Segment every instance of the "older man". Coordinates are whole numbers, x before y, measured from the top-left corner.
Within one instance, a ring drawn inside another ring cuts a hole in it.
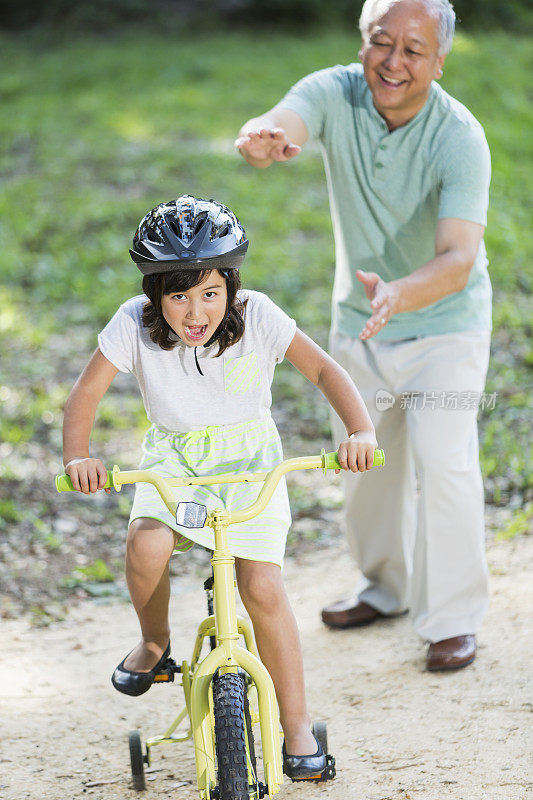
[[[387,450],[387,469],[345,479],[345,507],[347,534],[361,574],[353,599],[336,602],[322,611],[323,622],[335,628],[358,626],[411,609],[415,631],[430,644],[426,658],[427,669],[456,669],[472,662],[476,654],[476,635],[488,605],[487,572],[484,551],[483,493],[478,454],[476,410],[484,386],[489,354],[491,319],[491,293],[483,237],[488,201],[490,156],[482,128],[469,111],[437,85],[453,38],[455,15],[448,0],[366,0],[361,15],[361,65],[338,66],[310,74],[295,85],[275,108],[243,125],[236,143],[246,161],[258,168],[296,157],[309,139],[319,140],[325,164],[336,247],[336,262],[331,339],[331,353],[352,375],[371,411],[379,443]]]

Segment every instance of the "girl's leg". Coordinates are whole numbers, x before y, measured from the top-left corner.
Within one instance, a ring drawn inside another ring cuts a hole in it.
[[[311,731],[311,722],[306,706],[302,656],[297,625],[284,588],[280,567],[275,564],[236,558],[236,571],[239,593],[252,621],[259,653],[264,664],[272,678],[275,687],[285,739],[286,751],[292,755],[310,755],[316,753],[316,743]]]
[[[128,533],[126,556],[126,577],[131,599],[139,619],[142,635],[142,640],[126,659],[124,666],[128,671],[150,672],[160,659],[169,641],[170,631],[168,616],[168,609],[170,590],[168,563],[174,547],[175,533],[163,523],[151,518],[138,518],[131,523]]]

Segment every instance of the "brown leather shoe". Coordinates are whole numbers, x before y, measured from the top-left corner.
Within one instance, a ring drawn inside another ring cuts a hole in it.
[[[468,634],[445,639],[435,643],[430,644],[426,656],[426,668],[430,671],[459,669],[468,665],[473,662],[476,656],[476,635]]]
[[[322,621],[331,627],[340,629],[368,625],[384,615],[373,607],[361,601],[351,599],[349,600],[342,600],[324,608],[321,615]]]

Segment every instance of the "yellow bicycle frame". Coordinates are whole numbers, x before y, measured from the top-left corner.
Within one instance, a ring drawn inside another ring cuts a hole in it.
[[[270,797],[278,792],[283,781],[282,760],[277,703],[272,679],[259,659],[249,622],[237,616],[234,586],[234,558],[228,550],[227,529],[229,525],[253,518],[265,508],[283,475],[291,471],[306,469],[339,469],[337,454],[323,451],[320,456],[287,459],[268,473],[228,474],[187,478],[164,478],[149,470],[122,471],[116,466],[109,472],[106,487],[112,486],[119,492],[123,485],[144,482],[152,484],[158,491],[172,516],[176,516],[177,504],[171,488],[184,486],[247,482],[264,482],[263,486],[255,502],[246,509],[235,511],[218,509],[208,513],[205,525],[214,530],[215,548],[211,560],[214,578],[214,615],[203,620],[199,627],[190,667],[185,661],[181,669],[186,706],[164,735],[155,737],[147,742],[148,747],[171,741],[183,741],[193,735],[198,786],[202,800],[210,800],[216,784],[211,682],[216,671],[237,672],[240,667],[252,678],[257,692],[265,781]],[[212,635],[216,636],[217,646],[198,664],[203,640]],[[190,730],[185,736],[177,737],[172,734],[188,714],[190,718]],[[56,483],[57,491],[72,490],[72,485],[68,476],[57,476]],[[374,465],[384,464],[383,451],[375,450]],[[241,647],[238,642],[243,634],[246,647]]]

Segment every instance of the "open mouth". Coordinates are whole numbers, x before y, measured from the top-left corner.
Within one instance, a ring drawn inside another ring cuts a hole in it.
[[[197,325],[195,326],[185,326],[185,332],[188,338],[193,341],[200,341],[204,338],[208,325]]]
[[[378,73],[382,83],[389,88],[396,89],[408,82],[407,81],[390,78]]]

